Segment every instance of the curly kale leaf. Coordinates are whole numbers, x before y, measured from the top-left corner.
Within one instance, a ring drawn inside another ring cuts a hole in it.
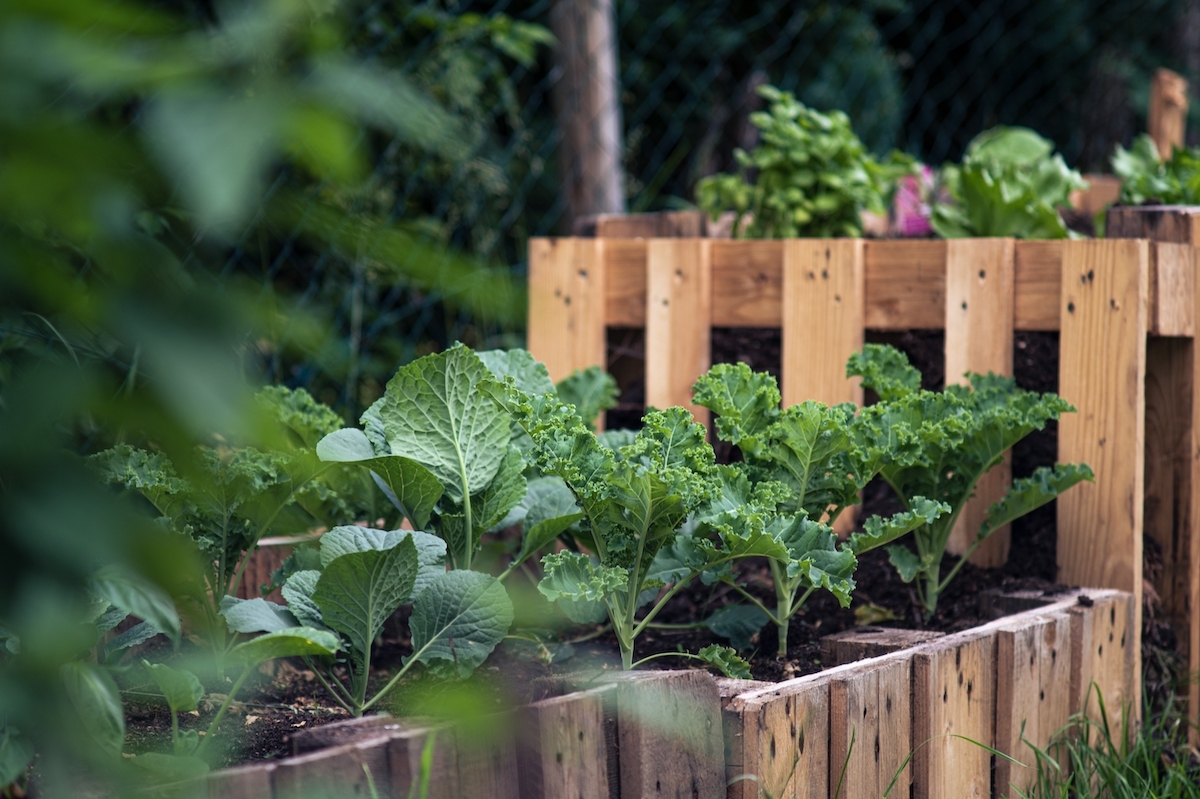
[[[582,370],[576,370],[570,375],[557,383],[554,388],[559,399],[574,406],[577,413],[589,429],[594,431],[596,427],[596,420],[603,412],[616,406],[619,395],[618,387],[613,377],[595,365]]]

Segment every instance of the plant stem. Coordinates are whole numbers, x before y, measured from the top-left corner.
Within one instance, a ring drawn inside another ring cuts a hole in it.
[[[209,727],[196,752],[196,757],[202,757],[222,720],[228,711],[236,695],[252,671],[253,666],[247,666],[228,694]]]
[[[778,561],[771,559],[770,564],[777,600],[775,619],[778,640],[777,657],[786,657],[788,650],[788,635],[792,611],[793,589],[786,579],[786,575],[779,565]]]
[[[349,712],[353,714],[350,696],[339,694],[334,687],[336,685],[338,689],[342,690],[344,694],[345,690],[334,676],[329,682],[308,658],[305,658],[306,663],[321,684],[339,705]]]
[[[703,660],[697,654],[686,652],[664,652],[648,656],[637,661],[631,664],[631,668],[639,666],[651,660],[667,657],[677,657],[681,658]]]

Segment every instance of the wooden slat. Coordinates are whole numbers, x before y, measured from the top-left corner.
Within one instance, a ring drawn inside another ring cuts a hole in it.
[[[1014,273],[1015,240],[1002,238],[970,238],[947,241],[945,328],[945,371],[947,383],[966,384],[966,372],[1012,375],[1013,365]],[[947,551],[962,556],[972,546],[989,507],[1003,497],[1011,483],[1011,457],[1007,454],[1003,461],[981,477],[976,486],[975,496],[967,502],[950,536]],[[970,561],[984,567],[1001,566],[1008,560],[1010,529],[1006,526],[992,533],[973,553]]]
[[[963,633],[920,647],[913,654],[913,740],[913,796],[917,799],[982,799],[991,795],[991,754],[978,745],[994,746],[996,632],[986,633]]]
[[[457,756],[454,733],[449,727],[437,728],[418,728],[403,730],[391,736],[388,743],[388,759],[393,795],[399,797],[420,796],[419,788],[422,782],[427,780],[428,788],[427,799],[459,799],[463,794],[459,791]],[[428,746],[431,757],[427,774],[422,764],[423,756]]]
[[[455,731],[454,738],[456,749],[457,775],[460,795],[466,797],[493,797],[497,799],[522,799],[517,760],[516,738],[509,731],[513,724],[511,719],[496,717],[476,729],[474,723],[469,730],[461,727]]]
[[[781,326],[784,241],[776,240],[715,241],[712,246],[713,282],[713,325],[719,327],[762,327],[777,328]]]
[[[667,799],[690,799],[694,797],[719,797],[724,793],[725,769],[720,698],[715,680],[707,672],[695,671],[631,672],[613,676],[617,686],[618,730],[620,761],[620,796],[625,797],[651,797]]]
[[[569,375],[573,370],[595,365],[603,366],[606,361],[605,318],[606,302],[604,241],[599,239],[536,239],[530,239],[529,264],[529,316],[527,332],[528,348],[535,358],[545,363],[552,379],[557,381]]]
[[[1115,588],[1133,593],[1136,598],[1137,630],[1141,621],[1145,419],[1146,331],[1149,250],[1147,242],[1135,240],[1066,241],[1064,248],[1059,394],[1081,410],[1064,415],[1059,424],[1059,461],[1088,463],[1096,474],[1095,482],[1077,485],[1057,500],[1059,580],[1068,584]],[[1135,652],[1135,674],[1140,676],[1140,654]]]
[[[941,637],[942,633],[933,631],[896,628],[857,627],[842,632],[822,637],[820,643],[822,662],[825,667],[842,665],[910,648]]]
[[[210,774],[204,779],[209,799],[269,799],[273,796],[272,779],[276,767],[276,763],[255,763],[250,765],[216,771]]]
[[[867,328],[882,330],[939,329],[944,326],[946,241],[937,240],[892,241],[866,241],[864,250],[866,285],[865,323]]]
[[[1102,698],[1113,741],[1120,745],[1125,733],[1140,714],[1140,680],[1135,669],[1139,646],[1137,611],[1134,597],[1129,594],[1095,598],[1091,605],[1081,605],[1071,609],[1071,678],[1070,682],[1071,712],[1083,714],[1094,722],[1101,723],[1100,700]],[[1133,719],[1128,718],[1126,711],[1133,713]]]
[[[1037,776],[1036,755],[1030,744],[1043,751],[1047,750],[1054,735],[1067,723],[1069,716],[1069,694],[1064,689],[1070,681],[1070,616],[1062,611],[1033,619],[1016,622],[998,632],[996,721],[996,749],[1019,761],[1022,766],[997,757],[995,785],[997,797],[1018,795],[1013,789],[1028,793]]]
[[[911,733],[911,660],[897,658],[838,675],[830,679],[830,752],[829,795],[849,799],[881,796],[891,787],[891,796],[907,796],[912,771],[905,762],[912,748]]]
[[[607,326],[644,328],[646,316],[646,270],[647,244],[645,240],[625,240],[616,239],[607,241],[604,249],[606,293],[605,313]]]
[[[616,689],[610,685],[536,702],[523,708],[519,757],[520,793],[522,799],[610,799],[605,729],[605,702],[607,698],[615,699]]]
[[[383,796],[391,795],[392,789],[388,752],[388,736],[380,736],[283,760],[277,764],[273,777],[274,796],[278,799],[337,799],[348,796],[371,797],[373,792]]]
[[[1187,673],[1195,675],[1200,673],[1200,489],[1200,476],[1197,472],[1198,464],[1196,458],[1189,458],[1186,474],[1190,492],[1184,496],[1188,512],[1188,523],[1182,528],[1187,537],[1186,546],[1176,546],[1177,556],[1186,552],[1187,562],[1185,606],[1188,610],[1186,631],[1178,638],[1180,645],[1187,641]],[[1192,390],[1190,452],[1200,453],[1200,399],[1195,395],[1200,373],[1200,347],[1192,341]],[[1200,745],[1200,679],[1188,680],[1188,714],[1190,718],[1189,740],[1193,746]],[[1200,318],[1200,289],[1193,287],[1193,319]]]
[[[692,387],[697,378],[706,372],[710,365],[711,308],[712,294],[711,271],[711,241],[702,239],[650,239],[647,251],[646,400],[648,406],[665,408],[678,405],[688,407],[701,423],[707,423],[708,410],[692,404]]]
[[[1174,148],[1184,146],[1188,108],[1188,81],[1180,75],[1168,69],[1158,68],[1151,81],[1151,90],[1147,121],[1147,131],[1154,141],[1160,156],[1164,160],[1168,160],[1172,157]]]
[[[846,362],[852,354],[862,348],[864,335],[864,286],[863,241],[854,239],[796,239],[783,242],[782,391],[784,407],[810,399],[829,405],[845,402],[862,403],[862,390],[857,381],[846,377]]]
[[[1121,179],[1113,175],[1097,174],[1085,174],[1084,179],[1089,184],[1087,189],[1074,190],[1070,193],[1068,202],[1072,208],[1093,215],[1103,211],[1118,200],[1122,183]]]
[[[820,674],[779,684],[768,690],[750,693],[736,698],[730,703],[729,710],[743,734],[743,771],[729,787],[728,799],[756,799],[767,796],[783,799],[824,799],[829,796],[829,731],[830,713],[828,681]]]
[[[1055,331],[1059,329],[1060,321],[1061,273],[1063,241],[1016,241],[1015,245],[1014,284],[1014,329],[1025,331]]]
[[[1117,206],[1109,209],[1106,215],[1106,238],[1145,238],[1161,242],[1200,245],[1200,208],[1192,206]]]
[[[762,681],[725,678],[718,678],[717,682],[721,703],[726,775],[727,784],[744,773],[744,731],[740,725],[738,712],[730,707],[740,694],[772,687],[772,683]]]
[[[600,238],[623,239],[639,238],[672,237],[691,238],[704,236],[706,229],[706,214],[701,211],[667,211],[662,212],[635,214],[600,214],[593,219],[594,235]]]
[[[1192,337],[1194,328],[1194,315],[1192,306],[1195,289],[1195,248],[1191,245],[1164,243],[1153,243],[1151,247],[1149,331],[1152,335]]]

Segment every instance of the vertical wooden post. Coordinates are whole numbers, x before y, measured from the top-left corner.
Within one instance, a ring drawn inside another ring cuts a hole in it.
[[[711,239],[651,239],[647,245],[647,302],[646,325],[646,404],[661,409],[676,405],[688,407],[700,423],[707,424],[708,410],[692,404],[692,385],[711,365],[711,316],[712,298],[711,265]]]
[[[849,356],[863,347],[865,295],[864,242],[860,239],[791,239],[783,243],[782,314],[782,395],[784,406],[815,400],[830,405],[846,402],[862,403],[862,390],[857,381],[845,377],[846,364]]]
[[[559,160],[566,199],[569,231],[574,219],[590,214],[619,213],[625,211],[622,159],[622,144],[614,0],[558,0],[551,9],[550,23],[558,43],[554,53],[561,74],[553,89],[562,139],[559,145]]]
[[[1148,119],[1148,133],[1155,142],[1160,157],[1166,160],[1171,158],[1174,148],[1184,146],[1188,105],[1188,81],[1181,76],[1169,70],[1160,68],[1155,73],[1152,80]]]
[[[727,706],[726,716],[742,733],[743,755],[743,778],[729,785],[728,799],[759,799],[766,796],[794,799],[823,799],[830,796],[830,693],[828,680],[820,674],[779,683],[770,688],[736,697]]]
[[[594,365],[604,367],[606,358],[605,319],[606,294],[603,239],[561,238],[532,238],[529,244],[528,284],[529,288],[529,314],[526,345],[535,358],[545,363],[553,381],[561,380],[575,370]]]
[[[966,372],[1012,374],[1013,354],[1015,243],[1011,238],[986,238],[982,239],[955,239],[947,241],[945,331],[945,371],[947,383],[966,384]],[[1011,455],[1006,455],[1004,461],[984,475],[977,485],[976,496],[968,502],[951,534],[947,549],[954,554],[964,554],[975,540],[988,507],[1002,497],[1011,483]],[[988,567],[1000,566],[1007,560],[1010,542],[1010,529],[1006,526],[993,533],[972,553],[971,562]]]
[[[1057,500],[1059,580],[1069,584],[1114,588],[1131,592],[1135,598],[1135,630],[1140,630],[1142,601],[1142,550],[1145,459],[1145,395],[1149,246],[1146,241],[1110,239],[1065,242],[1063,252],[1060,351],[1060,394],[1080,410],[1063,416],[1059,424],[1059,461],[1088,463],[1095,472],[1095,482],[1075,486]],[[1134,680],[1140,685],[1140,655],[1134,646]]]

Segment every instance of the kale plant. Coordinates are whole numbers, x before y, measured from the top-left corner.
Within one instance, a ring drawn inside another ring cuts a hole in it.
[[[735,212],[734,236],[750,238],[853,237],[862,235],[862,211],[886,214],[885,200],[894,188],[896,178],[912,170],[912,160],[895,153],[884,163],[877,162],[854,133],[847,115],[839,110],[825,114],[805,106],[791,94],[766,85],[758,91],[771,104],[768,111],[751,114],[751,122],[761,130],[761,141],[751,153],[739,149],[734,154],[743,171],[738,174],[718,174],[700,180],[696,192],[698,205],[716,219],[722,212]],[[749,182],[747,172],[755,174],[754,183]]]
[[[234,633],[273,633],[302,626],[336,634],[342,657],[308,658],[309,665],[334,700],[357,717],[381,701],[417,662],[441,678],[467,677],[483,662],[508,631],[513,619],[513,606],[499,580],[487,574],[463,570],[446,571],[444,562],[447,551],[445,541],[428,533],[403,530],[386,531],[358,526],[341,526],[321,537],[319,568],[292,573],[282,588],[286,607],[260,598],[248,601],[225,596],[221,611]],[[368,694],[373,645],[385,622],[402,605],[412,605],[409,621],[413,651],[402,667],[380,690]]]
[[[174,463],[161,453],[122,444],[93,456],[90,461],[109,483],[136,493],[148,501],[166,529],[192,537],[206,565],[204,590],[194,598],[206,633],[220,653],[232,645],[219,618],[221,597],[238,592],[247,562],[246,555],[267,534],[296,534],[354,519],[376,519],[375,490],[360,474],[349,474],[319,460],[314,449],[319,439],[340,426],[340,417],[303,391],[269,386],[256,396],[259,408],[269,423],[264,447],[232,445],[220,439],[212,446],[198,447],[191,462]]]
[[[859,492],[885,466],[910,462],[917,446],[913,433],[903,426],[886,426],[880,407],[869,407],[856,414],[852,403],[829,407],[811,400],[782,410],[777,381],[767,373],[754,373],[745,363],[715,365],[694,387],[695,402],[715,412],[717,436],[739,448],[744,460],[728,468],[727,485],[737,486],[737,495],[756,494],[760,506],[769,507],[768,529],[785,549],[769,560],[776,595],[775,609],[765,607],[727,572],[721,577],[762,612],[778,629],[778,654],[787,655],[789,621],[815,590],[829,590],[844,607],[849,606],[857,555],[885,544],[918,527],[935,521],[951,510],[944,503],[914,495],[904,511],[886,520],[875,515],[864,522],[864,529],[839,546],[831,526],[848,507],[859,502]]]
[[[977,546],[999,528],[1049,502],[1071,486],[1093,477],[1091,469],[1085,464],[1062,464],[1037,469],[1031,477],[1015,480],[1003,498],[991,506],[965,555],[943,577],[941,568],[950,534],[982,475],[1001,462],[1006,451],[1029,434],[1074,408],[1055,394],[1039,394],[1018,389],[1013,378],[969,373],[970,386],[950,385],[942,393],[920,390],[920,373],[910,365],[906,356],[889,346],[869,345],[849,360],[847,376],[861,376],[863,386],[876,392],[882,400],[875,424],[881,432],[904,430],[915,451],[905,458],[883,463],[879,472],[910,512],[926,497],[948,506],[949,511],[914,528],[912,547],[899,544],[888,547],[889,558],[905,582],[916,581],[917,594],[928,620],[936,610],[939,597]]]
[[[987,237],[1012,237],[1026,239],[1060,239],[1070,235],[1057,209],[1067,204],[1070,191],[1088,187],[1078,171],[1068,168],[1060,155],[1052,155],[1054,144],[1027,128],[998,126],[980,134],[969,144],[961,165],[943,167],[943,179],[953,201],[934,206],[931,225],[942,238]]]
[[[1128,151],[1118,144],[1111,159],[1113,172],[1122,179],[1120,203],[1138,206],[1150,202],[1158,204],[1179,204],[1194,205],[1200,202],[1200,148],[1176,148],[1167,162],[1161,159],[1156,145],[1148,134],[1141,134]]]

